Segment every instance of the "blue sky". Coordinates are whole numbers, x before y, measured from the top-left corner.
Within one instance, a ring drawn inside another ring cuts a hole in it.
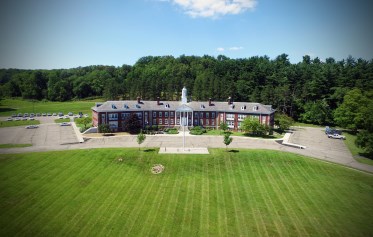
[[[141,57],[150,55],[155,56],[172,55],[177,57],[183,54],[200,56],[207,55],[215,56],[222,54],[232,58],[243,58],[267,55],[272,59],[283,53],[288,54],[291,62],[296,63],[302,60],[302,56],[309,54],[312,58],[317,56],[322,60],[328,57],[340,60],[350,55],[356,58],[373,59],[373,2],[364,0],[349,1],[345,0],[173,0],[32,0],[3,0],[0,4],[0,68],[44,69],[63,68],[92,65],[109,65],[120,66],[124,64],[132,65]]]

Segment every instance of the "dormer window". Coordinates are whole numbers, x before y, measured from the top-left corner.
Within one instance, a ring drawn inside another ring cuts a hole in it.
[[[205,107],[202,103],[200,106],[200,109],[204,109]]]
[[[230,106],[230,109],[234,109],[235,107],[234,103],[233,105],[232,103]]]
[[[117,107],[113,104],[111,105],[112,109],[117,109]]]
[[[254,106],[253,109],[253,111],[257,111],[259,108],[258,106]]]
[[[246,105],[242,106],[241,105],[241,110],[245,110],[246,109]]]
[[[125,109],[129,109],[128,105],[124,104],[124,106],[123,106]]]
[[[170,105],[169,104],[165,104],[165,108],[170,108]]]
[[[142,107],[138,104],[136,104],[135,107],[139,109]]]

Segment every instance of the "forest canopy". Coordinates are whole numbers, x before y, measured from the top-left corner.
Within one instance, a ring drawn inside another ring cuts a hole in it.
[[[27,99],[62,101],[92,97],[103,97],[108,100],[125,99],[134,99],[139,96],[146,100],[155,100],[158,96],[164,100],[180,100],[182,86],[187,86],[190,99],[195,100],[207,100],[211,98],[217,101],[224,101],[230,96],[236,101],[243,101],[258,102],[271,105],[280,112],[286,114],[299,121],[318,124],[334,124],[333,112],[343,103],[344,98],[350,90],[358,89],[363,97],[371,98],[373,87],[373,61],[349,57],[340,61],[328,57],[323,63],[318,57],[312,58],[307,55],[303,57],[303,61],[295,64],[290,63],[288,55],[282,54],[273,59],[263,55],[240,59],[231,59],[222,55],[216,57],[206,56],[181,56],[176,58],[172,56],[148,56],[140,58],[133,66],[125,65],[119,67],[99,65],[66,69],[42,70],[0,69],[0,97],[20,97]]]

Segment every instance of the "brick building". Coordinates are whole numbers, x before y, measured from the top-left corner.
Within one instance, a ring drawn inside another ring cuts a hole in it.
[[[98,103],[92,108],[93,118],[93,126],[97,127],[101,124],[109,124],[112,130],[117,131],[121,131],[125,120],[132,113],[136,113],[142,123],[143,127],[155,125],[166,127],[172,127],[186,125],[190,127],[195,126],[200,126],[212,128],[217,128],[221,122],[226,122],[231,130],[238,130],[243,120],[248,117],[256,119],[261,123],[273,127],[274,123],[274,116],[275,110],[269,105],[264,105],[259,103],[241,102],[234,102],[229,98],[227,102],[215,102],[210,99],[209,101],[187,101],[187,91],[185,86],[182,91],[182,101],[161,101],[158,97],[157,101],[142,101],[139,97],[137,100],[123,101],[108,101],[104,103]]]

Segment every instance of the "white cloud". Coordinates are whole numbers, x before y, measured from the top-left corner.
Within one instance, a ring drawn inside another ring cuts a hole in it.
[[[234,46],[236,47],[230,47],[229,50],[234,51],[242,50],[244,48],[242,46],[238,47]]]
[[[169,0],[173,3],[182,7],[186,14],[192,17],[208,17],[215,18],[219,16],[231,14],[237,14],[241,13],[245,11],[254,9],[256,5],[256,0]]]
[[[225,50],[224,48],[220,47],[216,49],[217,51],[222,52]]]

